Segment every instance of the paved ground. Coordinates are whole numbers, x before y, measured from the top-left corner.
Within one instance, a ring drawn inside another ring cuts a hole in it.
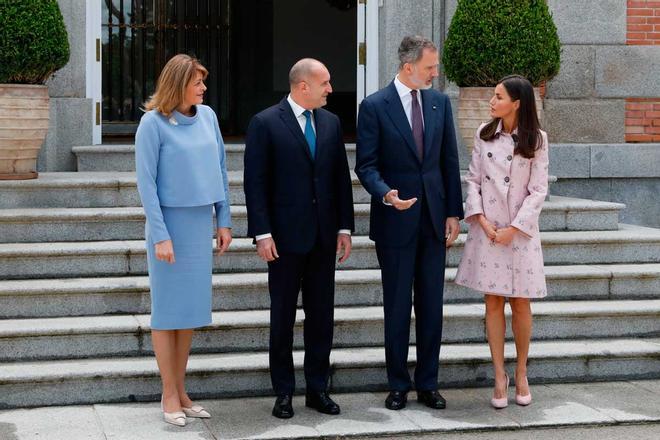
[[[515,431],[508,430],[481,432],[428,434],[412,434],[407,437],[421,440],[556,440],[560,439],[567,440],[658,440],[660,436],[660,424],[635,424],[633,425],[601,426],[593,426],[581,428],[567,427],[519,430]],[[394,440],[405,439],[406,437],[398,437],[388,436],[386,437],[367,437],[371,440]]]
[[[270,416],[273,398],[227,399],[200,402],[214,415],[209,421],[194,420],[183,429],[163,423],[157,403],[139,404],[107,404],[0,411],[0,440],[77,440],[81,439],[106,440],[176,439],[180,440],[257,438],[266,439],[368,437],[381,439],[397,437],[430,439],[473,440],[569,439],[573,438],[602,440],[617,439],[660,440],[660,381],[638,381],[582,384],[540,385],[533,386],[534,402],[530,407],[522,408],[514,404],[503,410],[496,411],[488,405],[491,389],[454,389],[442,391],[448,402],[448,410],[434,411],[411,401],[406,409],[396,412],[383,408],[384,393],[338,394],[334,398],[342,407],[342,414],[336,417],[324,416],[304,407],[304,397],[294,397],[295,417],[285,422]]]

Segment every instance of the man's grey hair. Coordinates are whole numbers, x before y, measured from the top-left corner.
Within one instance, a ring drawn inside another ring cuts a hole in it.
[[[321,62],[315,59],[311,58],[303,58],[295,63],[290,70],[289,75],[289,84],[292,86],[299,83],[309,77],[309,76],[314,70],[320,66],[325,66]]]
[[[431,39],[416,35],[414,36],[407,36],[403,38],[398,49],[398,55],[400,63],[399,68],[401,70],[406,63],[414,63],[420,60],[422,57],[424,49],[429,49],[437,52],[437,48]]]

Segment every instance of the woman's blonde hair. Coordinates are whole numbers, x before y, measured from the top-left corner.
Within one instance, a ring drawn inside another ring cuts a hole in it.
[[[155,92],[144,105],[144,111],[155,110],[168,117],[183,101],[186,87],[193,81],[197,72],[200,72],[205,80],[209,71],[196,59],[188,55],[182,54],[178,54],[171,58],[166,64],[162,70],[158,78]]]

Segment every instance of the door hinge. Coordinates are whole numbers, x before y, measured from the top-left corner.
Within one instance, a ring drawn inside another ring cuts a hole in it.
[[[366,46],[366,42],[360,42],[359,45],[359,52],[358,57],[359,55],[359,62],[358,60],[359,65],[366,65],[366,53],[367,49]]]
[[[95,111],[95,123],[97,126],[101,125],[101,106],[100,102],[96,102]]]
[[[97,38],[96,41],[96,61],[99,62],[101,61],[101,42],[99,38]]]

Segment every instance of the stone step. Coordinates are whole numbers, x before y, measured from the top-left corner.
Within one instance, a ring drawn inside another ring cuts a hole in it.
[[[0,281],[0,319],[120,314],[144,314],[150,312],[149,282],[147,276],[126,276],[122,277],[10,280]],[[614,265],[590,265],[546,266],[545,270],[550,300],[611,300],[660,299],[660,264],[644,264]],[[214,274],[213,279],[213,311],[264,310],[270,307],[266,272],[256,273],[236,273]],[[336,275],[335,306],[340,307],[354,307],[379,306],[383,303],[380,273],[378,269],[361,270],[337,270]],[[445,278],[444,299],[446,304],[459,304],[482,301],[482,293],[454,284],[456,268],[447,268]]]
[[[136,275],[146,273],[146,252],[143,240],[126,240],[125,241],[30,243],[0,243],[0,279],[41,278]],[[617,231],[593,231],[541,232],[545,265],[636,263],[660,263],[660,230],[637,226],[620,224]],[[266,270],[266,264],[258,258],[251,239],[239,238],[233,241],[229,251],[223,256],[215,256],[214,272],[262,272]],[[363,236],[355,236],[353,240],[353,248],[351,258],[341,265],[341,269],[371,269],[378,268],[373,242]],[[466,236],[462,233],[447,255],[448,267],[455,267],[459,262]]]
[[[129,356],[143,356],[153,354],[149,331],[150,315],[119,315],[115,316],[101,316],[0,320],[0,362]],[[558,302],[540,301],[534,303],[534,340],[653,337],[660,337],[660,299],[650,300],[583,301]],[[192,353],[215,353],[257,351],[267,351],[269,344],[269,311],[265,310],[217,312],[213,314],[213,324],[194,333]],[[383,345],[383,307],[369,307],[335,308],[334,348],[378,347]],[[480,304],[445,305],[444,310],[443,343],[458,343],[487,342],[484,327],[484,305]],[[297,314],[294,341],[294,349],[303,349],[302,330],[304,314],[300,309]],[[415,341],[414,316],[411,326],[411,344]],[[509,330],[507,337],[511,340],[512,336]]]
[[[97,171],[135,171],[135,146],[132,144],[100,144],[102,145],[80,146],[76,146],[72,147],[72,153],[76,155],[77,169],[80,172]]]
[[[160,399],[161,384],[154,356],[137,357],[4,363],[0,365],[0,408],[4,408],[131,401],[151,401]],[[530,383],[656,379],[660,377],[660,338],[607,338],[603,339],[549,341],[535,341],[530,348],[528,375]],[[245,352],[247,353],[195,354],[190,358],[186,383],[189,393],[194,399],[230,396],[268,395],[272,393],[266,352]],[[384,350],[380,347],[334,349],[331,356],[330,392],[386,389]],[[442,387],[474,386],[490,383],[492,367],[488,345],[481,343],[467,344],[444,344],[442,349],[439,382]],[[294,355],[298,392],[303,391],[302,353],[295,350]],[[515,349],[512,343],[506,343],[507,368],[512,372]],[[411,347],[409,358],[410,368],[415,365],[415,349]]]
[[[99,208],[58,208],[0,209],[0,243],[52,242],[57,241],[95,241],[144,239],[144,213],[141,207],[103,207]],[[618,226],[619,211],[626,206],[621,204],[551,196],[544,205],[540,220],[541,230],[548,231],[573,230],[616,230]],[[233,231],[234,237],[247,237],[247,211],[245,206],[232,206]],[[370,204],[355,204],[356,235],[368,235]],[[463,232],[467,231],[467,223],[462,223]]]
[[[136,184],[135,172],[55,172],[53,173],[40,173],[38,179],[17,181],[5,180],[0,180],[0,209],[23,208],[79,208],[102,207],[134,207],[141,206]],[[245,205],[245,196],[243,190],[243,178],[242,171],[232,171],[228,173],[230,191],[230,200],[233,205]],[[355,203],[369,203],[371,198],[361,185],[355,173],[351,171],[353,187],[353,197]],[[550,184],[556,181],[556,177],[550,176],[548,180]],[[462,193],[465,194],[465,186]]]
[[[103,144],[102,145],[82,146],[76,146],[72,147],[72,152],[77,156],[77,171],[135,171],[135,145]],[[243,161],[245,148],[244,144],[229,143],[225,145],[226,157],[226,165],[228,171],[236,171],[243,170]],[[345,144],[350,168],[354,170],[355,164],[355,153],[356,147],[354,143]]]
[[[54,173],[39,173],[39,179],[19,181],[0,181],[0,208],[77,208],[100,207],[134,207],[141,206],[134,172],[56,172]],[[228,171],[230,200],[233,205],[245,205],[245,196],[243,190],[243,171]],[[351,171],[353,184],[353,197],[355,203],[369,203],[370,197],[361,185],[355,174]]]

